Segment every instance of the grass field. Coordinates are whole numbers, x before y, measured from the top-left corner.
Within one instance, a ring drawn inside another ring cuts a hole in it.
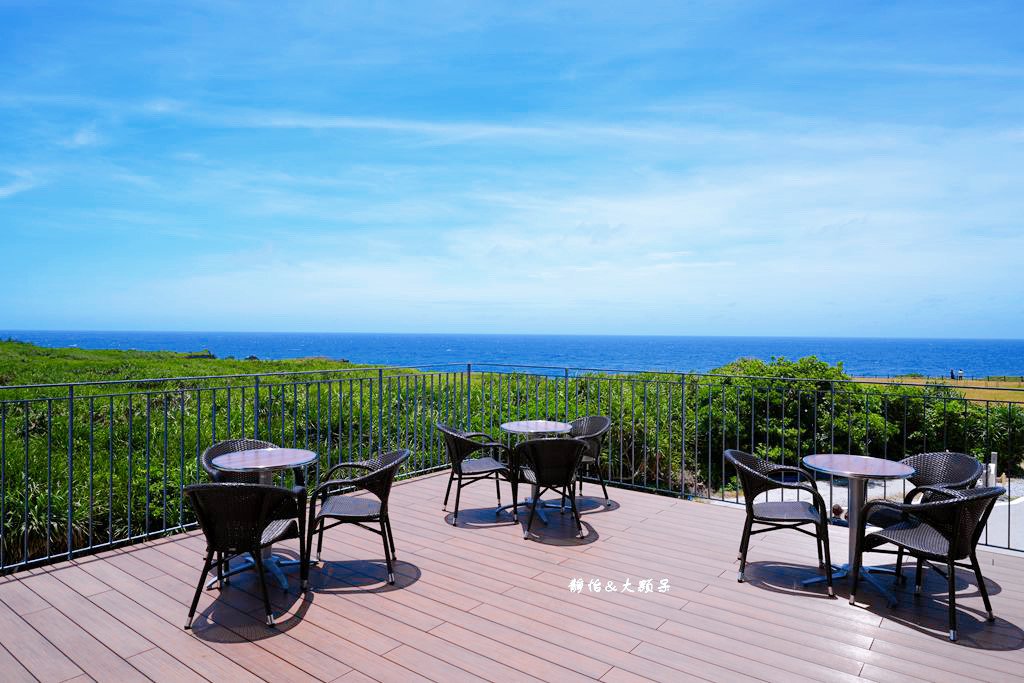
[[[905,377],[879,378],[875,377],[859,377],[857,381],[867,383],[891,384],[896,383],[925,384],[950,386],[963,394],[965,398],[972,400],[1006,401],[1010,399],[1024,402],[1024,382],[1019,379],[1012,379],[996,380],[984,379],[957,381],[951,381],[947,377],[927,378]],[[1015,395],[1006,389],[1018,389],[1022,391]]]

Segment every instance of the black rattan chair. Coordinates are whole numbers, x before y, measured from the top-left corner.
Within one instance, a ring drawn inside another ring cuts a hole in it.
[[[203,452],[200,459],[203,468],[213,482],[259,483],[259,472],[229,472],[215,468],[211,462],[218,456],[241,451],[258,449],[279,448],[276,444],[266,441],[255,439],[244,438],[221,441],[212,445]],[[303,468],[294,468],[295,485],[305,485],[305,480]]]
[[[580,465],[588,469],[592,464],[597,473],[605,500],[609,500],[605,481],[602,474],[600,460],[602,443],[605,435],[609,430],[611,425],[611,419],[605,416],[585,416],[572,421],[569,435],[586,442],[588,446]],[[582,478],[579,478],[579,494],[582,495],[582,489],[583,485]]]
[[[186,486],[185,489],[207,542],[207,552],[201,576],[184,628],[190,629],[202,590],[210,569],[216,566],[218,573],[222,572],[223,558],[245,553],[251,554],[255,564],[265,608],[267,625],[274,626],[274,619],[267,592],[261,549],[279,541],[298,538],[300,546],[300,558],[305,554],[305,526],[304,515],[307,491],[301,485],[290,489],[281,487],[243,483],[213,483]],[[303,565],[303,577],[307,570]]]
[[[565,438],[545,438],[524,441],[515,447],[513,454],[513,461],[519,472],[519,480],[532,486],[532,500],[530,504],[530,514],[523,538],[528,540],[530,531],[541,495],[548,490],[553,490],[561,494],[564,500],[568,498],[577,528],[577,538],[583,538],[583,531],[579,513],[572,492],[574,487],[578,469],[588,446],[587,442],[579,439]]]
[[[829,597],[834,595],[828,531],[828,513],[824,500],[815,487],[813,475],[802,467],[773,464],[751,454],[736,450],[725,450],[725,457],[735,468],[739,477],[745,501],[746,517],[739,552],[740,565],[737,580],[742,583],[745,579],[746,556],[751,535],[781,529],[793,529],[816,538],[819,564],[825,571]],[[811,495],[811,502],[798,500],[754,502],[755,498],[766,492],[779,489],[801,491]],[[808,524],[815,525],[815,533],[811,533],[802,527]],[[789,483],[784,480],[787,475],[796,477],[797,481]],[[766,528],[753,529],[755,523]],[[806,479],[810,484],[801,483],[799,479]]]
[[[394,572],[395,546],[391,529],[388,504],[390,492],[398,470],[410,456],[410,450],[404,449],[381,454],[368,461],[340,463],[329,469],[324,475],[324,480],[316,489],[310,498],[308,531],[304,569],[308,568],[313,535],[317,533],[317,563],[321,560],[322,543],[324,531],[344,523],[351,523],[380,535],[383,541],[388,574],[388,584],[394,584]],[[342,469],[365,470],[364,474],[346,479],[331,479]],[[343,495],[347,493],[364,489],[375,497]],[[303,590],[308,589],[308,573],[303,576]],[[366,525],[374,522],[379,523],[379,530]]]
[[[453,526],[457,525],[461,491],[462,487],[481,480],[494,478],[498,504],[496,511],[501,511],[500,479],[505,478],[512,485],[513,503],[517,503],[518,482],[505,464],[493,457],[486,455],[476,455],[481,452],[489,452],[497,454],[507,453],[508,449],[485,433],[475,432],[463,432],[439,423],[435,426],[443,435],[447,454],[451,464],[450,475],[442,510],[446,510],[453,481],[457,482],[455,505],[452,521]],[[511,507],[514,521],[518,521],[517,505]]]
[[[900,461],[914,468],[916,473],[907,479],[916,487],[937,486],[950,489],[973,489],[984,472],[984,466],[973,456],[963,453],[945,451],[920,453],[906,458]],[[902,513],[888,507],[875,507],[866,522],[876,527],[885,528],[899,523],[902,519]],[[905,580],[902,572],[903,556],[902,551],[898,551],[895,575],[897,582],[901,583]],[[920,491],[921,502],[928,502],[931,494],[927,491]],[[904,502],[910,504],[915,496],[906,496]]]
[[[935,486],[952,489],[973,489],[984,472],[984,466],[973,456],[962,453],[945,451],[921,453],[906,458],[900,461],[914,468],[916,473],[907,479],[914,487]],[[880,507],[873,511],[868,523],[883,528],[898,523],[902,517],[900,513],[890,508]],[[922,492],[922,502],[927,502],[929,493]],[[912,502],[908,498],[905,503]]]
[[[969,558],[990,621],[995,620],[987,590],[976,555],[976,546],[996,500],[1007,492],[1001,487],[994,487],[959,490],[924,485],[908,493],[908,501],[918,494],[926,495],[928,502],[902,504],[884,500],[871,500],[863,507],[858,530],[850,596],[850,603],[854,604],[863,552],[905,553],[917,558],[915,595],[920,595],[924,562],[943,561],[948,585],[949,639],[954,642],[957,638],[957,624],[955,594],[955,570],[957,566],[968,567],[956,561]],[[880,507],[886,507],[898,513],[902,519],[898,523],[871,534],[865,534],[867,520],[871,512]],[[898,551],[877,549],[884,544],[897,545]]]

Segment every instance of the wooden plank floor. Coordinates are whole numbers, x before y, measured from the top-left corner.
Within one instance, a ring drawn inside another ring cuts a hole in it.
[[[380,538],[356,528],[340,527],[325,535],[324,564],[312,571],[313,592],[302,596],[294,574],[290,593],[271,587],[279,627],[264,627],[255,576],[240,574],[225,590],[204,592],[193,632],[181,629],[198,575],[204,543],[200,534],[182,535],[17,574],[0,582],[0,680],[130,680],[439,681],[695,681],[916,681],[1020,681],[1024,666],[1024,557],[984,552],[981,559],[998,620],[987,624],[973,575],[958,574],[961,642],[946,642],[945,581],[931,574],[920,599],[901,589],[899,607],[890,610],[871,588],[863,589],[858,607],[848,605],[846,582],[837,585],[838,600],[829,600],[822,589],[800,589],[798,581],[817,572],[813,540],[791,531],[753,537],[747,584],[736,583],[736,554],[743,517],[741,509],[612,489],[613,504],[605,508],[597,487],[588,484],[582,502],[587,538],[575,540],[568,516],[552,511],[550,526],[535,525],[536,539],[528,542],[509,516],[494,518],[494,488],[483,482],[464,489],[458,529],[449,525],[441,506],[447,474],[401,482],[391,497],[399,562],[397,586],[385,585]],[[835,528],[832,535],[833,558],[841,562],[846,552],[846,529]],[[652,579],[652,593],[622,592],[626,578],[635,590],[642,579]],[[573,579],[582,579],[582,592],[570,591]],[[601,593],[590,592],[590,581],[601,583]],[[295,545],[279,550],[294,555]],[[619,591],[603,590],[612,581]]]

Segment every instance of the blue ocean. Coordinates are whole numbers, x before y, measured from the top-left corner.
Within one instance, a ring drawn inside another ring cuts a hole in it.
[[[92,349],[128,349],[191,352],[207,349],[219,357],[255,357],[273,359],[320,356],[355,362],[418,367],[449,363],[472,363],[476,365],[523,365],[615,370],[709,371],[741,357],[769,359],[773,356],[792,358],[813,355],[830,363],[841,362],[848,373],[858,376],[885,376],[919,373],[930,376],[948,376],[950,369],[963,370],[966,377],[1024,374],[1024,340],[914,339],[771,337],[628,336],[437,334],[185,332],[105,331],[46,331],[0,330],[0,339],[12,338],[50,347],[76,347]]]

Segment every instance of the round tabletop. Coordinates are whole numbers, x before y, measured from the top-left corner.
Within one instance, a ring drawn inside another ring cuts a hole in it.
[[[900,479],[908,477],[914,474],[916,470],[912,467],[902,463],[869,456],[844,454],[816,454],[803,457],[803,463],[809,468],[818,472],[850,478],[877,479]]]
[[[500,425],[500,429],[505,432],[515,434],[562,434],[570,432],[572,428],[570,424],[558,421],[544,420],[523,420],[507,422]]]
[[[211,462],[212,466],[221,470],[239,472],[263,471],[298,467],[310,464],[317,459],[317,453],[309,450],[290,448],[261,448],[228,453],[215,457]]]

